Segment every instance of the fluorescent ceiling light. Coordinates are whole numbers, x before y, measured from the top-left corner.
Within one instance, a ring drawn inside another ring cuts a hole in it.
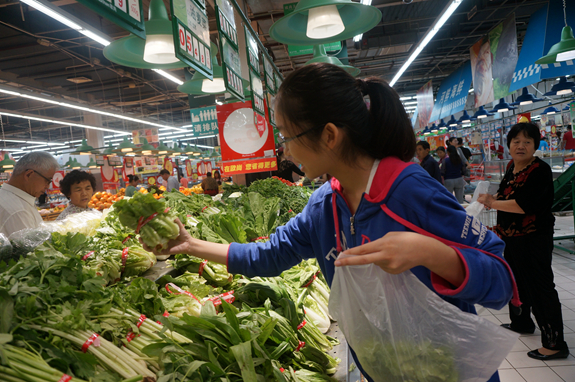
[[[395,76],[390,83],[390,86],[394,86],[399,79],[411,64],[418,56],[435,35],[441,28],[458,7],[463,0],[453,0],[450,4],[426,35],[414,51]]]
[[[72,126],[95,130],[112,132],[125,135],[131,135],[131,133],[125,132],[127,133],[122,133],[118,131],[110,129],[87,125],[55,120],[30,116],[28,115],[16,114],[0,110],[0,115],[5,115],[11,117],[20,118],[24,119],[57,124],[68,126]]]
[[[410,100],[415,98],[417,97],[406,96],[408,97],[400,97],[400,101]]]
[[[171,130],[181,131],[183,132],[188,130],[180,128],[167,126],[160,124],[119,114],[112,113],[86,107],[83,106],[65,102],[58,102],[51,99],[42,97],[34,96],[27,94],[23,93],[19,93],[15,91],[9,90],[0,87],[0,93],[3,93],[26,98],[33,99],[38,101],[50,103],[59,105],[59,106],[71,108],[84,111],[107,116],[115,118],[118,118],[133,122]],[[126,135],[121,133],[120,135]],[[108,130],[111,131],[116,131],[114,130]]]
[[[472,88],[467,92],[470,93],[474,92],[474,88]]]
[[[179,127],[183,129],[184,128],[194,127],[193,126],[193,125],[186,125]]]
[[[418,103],[418,101],[412,101],[408,102],[403,102],[404,105],[413,105]]]
[[[184,83],[181,80],[166,72],[160,69],[151,69],[155,72],[161,75],[175,83],[179,85],[181,85]]]
[[[96,34],[89,30],[82,28],[79,32],[104,46],[108,46],[111,42],[104,38]]]

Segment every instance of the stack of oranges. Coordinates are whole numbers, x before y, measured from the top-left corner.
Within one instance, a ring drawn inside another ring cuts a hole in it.
[[[110,208],[113,203],[124,198],[125,197],[118,194],[114,195],[107,192],[96,192],[93,196],[88,205],[88,207],[96,209],[100,211],[105,209]]]

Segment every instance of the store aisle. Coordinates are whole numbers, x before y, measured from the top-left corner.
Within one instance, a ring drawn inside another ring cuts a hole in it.
[[[555,281],[562,305],[565,331],[565,339],[570,347],[571,355],[567,359],[544,362],[529,358],[526,353],[541,346],[540,337],[540,332],[537,328],[533,335],[521,335],[514,347],[499,369],[501,382],[575,382],[575,256],[555,248],[553,258],[553,268],[555,275]],[[509,322],[507,306],[500,311],[478,307],[478,314],[497,324]],[[557,234],[565,235],[567,229],[573,231],[573,217],[563,217],[558,219],[556,227],[561,229]],[[573,242],[562,241],[561,245],[570,249],[575,249]]]

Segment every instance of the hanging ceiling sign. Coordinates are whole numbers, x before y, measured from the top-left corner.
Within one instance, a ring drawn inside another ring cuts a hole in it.
[[[430,120],[435,121],[442,118],[445,118],[464,110],[472,80],[471,65],[470,61],[467,61],[466,63],[454,72],[443,81],[437,94],[437,100],[434,106]]]
[[[192,133],[194,137],[201,137],[214,135],[218,135],[218,122],[216,106],[210,106],[208,107],[198,108],[190,110],[192,125]]]
[[[538,32],[544,35],[544,44],[540,53],[540,57],[537,57],[536,60],[548,53],[550,48],[560,40],[563,27],[566,25],[575,26],[575,12],[573,12],[573,1],[567,1],[567,12],[564,17],[563,5],[564,3],[560,1],[550,1],[547,9],[547,21],[544,33]],[[554,64],[542,64],[541,79],[555,78],[568,75],[573,75],[575,72],[573,59],[568,61],[558,62]]]
[[[474,88],[475,102],[475,109],[494,101],[493,86],[492,61],[490,42],[486,35],[471,47],[470,52],[471,64]]]
[[[503,98],[509,94],[509,88],[513,79],[513,75],[518,59],[518,53],[516,27],[515,13],[512,13],[508,18],[494,28],[489,34],[489,38],[492,55],[493,90],[494,94],[494,99],[498,99]]]
[[[146,37],[143,15],[143,5],[141,0],[78,0],[78,2],[86,6],[101,16],[133,34],[143,39],[147,38]]]
[[[228,0],[217,0],[216,5],[216,17],[220,40],[219,38],[220,51],[222,62],[224,79],[227,90],[240,100],[244,101],[244,91],[241,68],[241,62],[238,47],[237,32],[235,20],[234,8]]]
[[[219,127],[219,134],[221,145],[221,154],[224,161],[263,157],[270,157],[274,156],[274,136],[272,127],[266,121],[264,117],[254,112],[252,109],[251,101],[246,101],[217,106]]]
[[[275,72],[274,70],[274,79],[276,90],[276,94],[279,89],[283,81],[283,78],[281,74],[276,70]]]
[[[513,92],[538,82],[541,80],[541,66],[535,63],[542,55],[545,34],[541,32],[544,30],[547,13],[547,7],[542,7],[539,11],[535,12],[530,18],[528,26],[523,43],[515,69],[509,91]]]
[[[263,59],[264,65],[265,79],[266,89],[269,93],[276,94],[276,87],[274,78],[274,74],[273,65],[267,55],[264,55]]]
[[[213,69],[211,60],[209,28],[208,19],[204,9],[201,8],[195,0],[170,0],[170,6],[172,15],[172,25],[176,57],[210,79],[213,79]]]
[[[247,26],[244,26],[244,30],[245,34],[247,55],[249,59],[248,64],[250,76],[251,92],[252,103],[254,111],[265,117],[264,95],[263,86],[261,79],[259,57],[259,48],[256,40]]]
[[[294,45],[288,45],[288,56],[296,56],[300,55],[313,54],[313,45],[306,46]],[[333,52],[338,51],[342,49],[342,45],[340,41],[331,43],[323,44],[327,52]],[[294,11],[298,3],[299,2],[293,2],[295,3],[284,4],[283,8],[285,17]]]
[[[427,125],[430,121],[430,119],[434,105],[432,81],[430,81],[417,91],[417,107],[419,116],[420,126],[422,127]]]
[[[133,144],[138,145],[142,144],[141,139],[141,138],[145,138],[146,139],[148,143],[159,143],[159,131],[156,127],[152,129],[133,130],[132,133]]]

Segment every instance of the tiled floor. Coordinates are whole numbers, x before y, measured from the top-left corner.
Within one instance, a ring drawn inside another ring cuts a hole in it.
[[[571,354],[568,359],[545,362],[532,359],[527,356],[528,351],[541,347],[539,329],[532,335],[521,335],[514,347],[500,367],[499,371],[501,382],[575,382],[575,256],[559,249],[554,249],[553,266],[556,285],[562,305],[565,335],[565,339],[570,347]],[[500,324],[509,322],[507,306],[499,311],[478,307],[478,314],[495,323]],[[558,217],[556,223],[556,235],[560,236],[573,234],[573,216],[567,217]],[[562,241],[560,245],[575,251],[574,241]]]

